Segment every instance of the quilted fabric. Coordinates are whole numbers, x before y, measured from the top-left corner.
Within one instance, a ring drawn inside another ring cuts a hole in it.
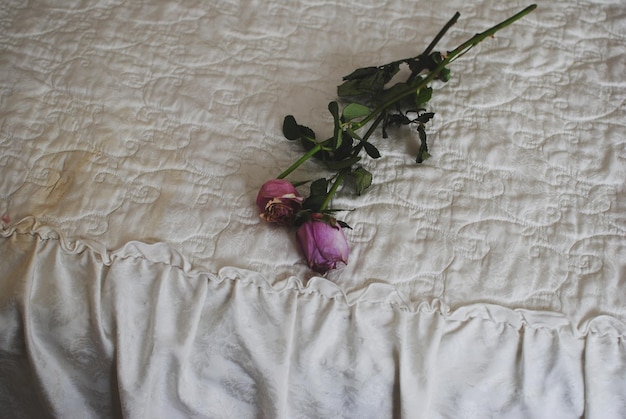
[[[258,188],[297,158],[302,150],[281,136],[282,118],[289,113],[324,137],[333,122],[326,108],[343,76],[354,69],[419,54],[457,9],[462,17],[438,46],[447,50],[528,5],[492,0],[431,2],[319,1],[82,1],[3,1],[0,8],[0,207],[2,233],[0,313],[6,326],[0,326],[2,369],[11,372],[0,388],[0,400],[30,409],[20,390],[8,389],[24,367],[32,373],[22,381],[25,388],[42,387],[41,405],[64,417],[70,407],[104,416],[121,411],[134,418],[164,411],[212,417],[389,416],[422,412],[428,417],[549,416],[562,407],[564,417],[618,417],[624,411],[626,310],[626,7],[621,0],[540,1],[536,11],[454,61],[450,83],[437,85],[429,107],[436,115],[429,128],[431,160],[415,165],[416,133],[406,129],[392,130],[390,139],[372,137],[384,157],[363,163],[374,173],[374,184],[364,196],[339,195],[333,206],[355,210],[339,214],[350,226],[351,260],[347,267],[320,277],[309,270],[297,250],[294,231],[264,224],[253,205]],[[309,162],[290,178],[301,181],[319,175],[321,168]],[[96,383],[83,368],[98,360]],[[48,318],[55,322],[58,340],[47,334]],[[117,384],[120,400],[111,400],[108,391]],[[495,375],[490,360],[508,368]],[[66,329],[72,317],[85,323]],[[456,358],[466,350],[466,367]],[[206,364],[219,368],[204,376]],[[152,374],[169,373],[154,382]]]

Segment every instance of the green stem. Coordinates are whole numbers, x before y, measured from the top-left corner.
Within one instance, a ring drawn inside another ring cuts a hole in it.
[[[413,58],[413,60],[419,60],[421,56],[425,58],[430,56],[436,45],[443,37],[448,30],[457,22],[461,14],[457,11],[455,14],[446,24],[424,51],[423,53],[418,56]],[[419,69],[415,68],[407,79],[407,84],[413,83],[413,81],[423,69]],[[404,60],[408,62],[410,60]]]
[[[491,36],[500,30],[510,25],[536,9],[538,5],[532,4],[516,14],[509,18],[492,27],[481,33],[477,34],[473,37],[458,47],[454,50],[448,53],[448,56],[452,55],[454,56],[458,55],[465,50],[476,45],[482,41],[486,38]]]
[[[295,170],[308,159],[321,150],[322,146],[319,142],[311,149],[307,153],[302,156],[288,168],[277,176],[277,179],[283,179]]]
[[[537,8],[537,4],[532,4],[513,16],[481,33],[477,34],[453,50],[448,52],[445,58],[423,79],[415,85],[408,85],[406,89],[401,92],[378,107],[353,127],[354,132],[361,128],[375,118],[377,118],[363,138],[365,141],[370,136],[381,121],[385,110],[395,103],[427,86],[450,62],[484,40],[484,39],[493,35],[498,31],[520,19]],[[318,143],[283,172],[276,177],[281,180],[286,177],[307,160],[322,149],[322,144]],[[328,195],[321,208],[325,209],[339,185],[343,181],[344,171],[342,170],[339,174]],[[448,23],[440,33],[442,37],[446,30],[456,22],[458,15],[455,15]],[[430,44],[434,45],[438,39]]]
[[[454,16],[447,23],[433,39],[426,49],[419,55],[414,57],[397,60],[387,64],[381,67],[387,66],[398,65],[412,60],[416,60],[421,57],[425,57],[429,55],[432,51],[436,45],[443,37],[450,28],[456,23],[460,16],[460,12],[456,12]]]
[[[456,23],[460,16],[460,12],[456,12],[454,16],[450,19],[429,45],[422,54],[424,56],[428,56],[433,50],[436,45],[439,41],[452,26]]]
[[[410,85],[404,90],[378,107],[362,120],[357,125],[354,129],[359,129],[370,121],[380,113],[398,101],[420,90],[437,77],[440,71],[455,58],[481,42],[486,38],[492,36],[498,31],[520,19],[537,8],[537,4],[532,4],[513,16],[481,33],[477,34],[453,50],[449,52],[439,65],[432,71],[419,83],[415,85]]]
[[[384,114],[381,112],[376,119],[369,128],[368,130],[362,138],[365,142],[371,136],[384,117]]]
[[[333,184],[319,210],[321,212],[327,208],[336,192],[338,188],[343,181],[343,179],[346,173],[346,169],[342,169],[338,174]]]

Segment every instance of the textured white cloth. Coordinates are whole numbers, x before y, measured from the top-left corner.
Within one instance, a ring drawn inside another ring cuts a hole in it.
[[[575,330],[563,315],[483,304],[467,306],[449,314],[437,303],[421,305],[413,311],[394,299],[384,301],[371,294],[352,302],[334,283],[313,277],[306,287],[294,279],[273,287],[263,277],[233,268],[223,268],[217,275],[194,270],[181,256],[164,245],[133,242],[104,257],[83,244],[70,246],[40,231],[41,238],[25,233],[0,241],[2,255],[12,255],[0,270],[3,280],[2,402],[6,411],[40,418],[45,411],[57,417],[132,417],[286,418],[479,417],[533,418],[622,417],[624,410],[626,356],[623,324],[608,316],[595,317],[583,334]]]
[[[438,46],[445,51],[522,9],[527,3],[490,0],[433,2],[315,1],[37,1],[0,4],[0,402],[16,417],[83,417],[87,416],[166,417],[623,417],[626,406],[626,7],[622,0],[541,1],[535,12],[489,39],[452,64],[452,81],[436,86],[429,108],[437,114],[428,128],[432,157],[419,167],[414,162],[417,134],[407,129],[392,130],[390,139],[372,138],[384,157],[363,163],[374,173],[374,184],[364,196],[339,195],[333,206],[357,210],[340,214],[354,229],[346,232],[352,249],[349,266],[320,278],[307,269],[296,247],[294,231],[262,223],[253,204],[258,188],[300,156],[300,148],[281,137],[282,118],[290,113],[325,139],[332,121],[326,108],[343,76],[355,69],[418,54],[458,9],[462,17]],[[320,168],[310,162],[292,176],[296,181],[319,175]]]

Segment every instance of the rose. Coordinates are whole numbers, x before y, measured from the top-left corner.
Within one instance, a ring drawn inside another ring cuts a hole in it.
[[[331,269],[335,269],[339,266],[347,264],[349,255],[349,246],[343,230],[334,218],[315,213],[310,220],[303,223],[296,232],[297,241],[309,267],[319,273],[325,273]]]
[[[301,208],[303,199],[299,194],[295,187],[288,181],[281,179],[272,179],[263,184],[258,193],[256,200],[256,204],[262,212],[259,216],[266,221],[282,225],[292,225],[298,212]]]
[[[309,127],[299,124],[293,115],[287,115],[283,121],[283,133],[286,139],[291,141],[300,140],[307,152],[274,179],[263,185],[256,199],[264,220],[280,224],[300,226],[296,233],[298,243],[309,267],[318,272],[324,273],[340,264],[347,264],[350,249],[341,226],[348,226],[328,215],[333,212],[328,206],[345,179],[353,186],[358,196],[372,185],[372,174],[362,166],[355,166],[362,158],[358,155],[363,151],[373,159],[381,158],[380,151],[368,140],[382,122],[382,137],[387,138],[386,127],[396,125],[414,125],[419,134],[420,144],[416,162],[420,163],[429,157],[425,124],[433,118],[434,113],[425,111],[423,106],[430,100],[433,88],[428,85],[435,80],[448,81],[451,74],[447,66],[484,40],[537,8],[534,4],[483,32],[477,34],[446,54],[434,50],[435,46],[461,15],[457,12],[420,55],[392,62],[381,66],[360,68],[344,77],[344,82],[336,88],[340,99],[350,102],[341,109],[338,101],[331,101],[327,107],[333,118],[333,136],[323,141],[317,141],[315,133]],[[304,200],[300,197],[292,184],[283,180],[311,157],[320,157],[326,164],[326,168],[337,173],[328,179],[324,178],[315,180],[311,183],[309,196]],[[389,86],[388,81],[395,78],[403,64],[408,65],[407,79]],[[403,103],[421,105],[416,118],[409,118]],[[362,136],[357,133],[366,128],[366,132]],[[381,97],[383,103],[375,105]]]

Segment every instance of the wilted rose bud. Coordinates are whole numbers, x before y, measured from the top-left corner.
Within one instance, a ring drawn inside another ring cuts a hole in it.
[[[257,195],[256,204],[262,212],[260,216],[266,221],[282,225],[292,225],[298,212],[301,208],[303,199],[299,194],[295,187],[288,181],[281,179],[273,179],[268,181],[262,186]]]
[[[313,218],[301,225],[297,231],[296,235],[298,243],[309,267],[319,273],[326,273],[328,270],[337,268],[348,263],[349,251],[349,246],[342,228],[334,219],[324,220],[322,214],[313,214]]]

